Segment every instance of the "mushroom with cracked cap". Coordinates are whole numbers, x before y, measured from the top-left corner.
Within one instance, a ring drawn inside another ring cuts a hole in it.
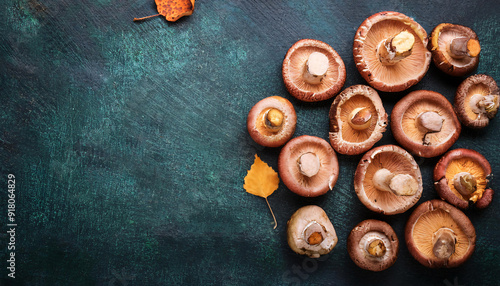
[[[293,192],[299,195],[307,197],[313,197],[322,195],[333,188],[338,178],[339,172],[339,167],[337,157],[333,149],[328,142],[321,138],[307,135],[302,135],[291,140],[283,147],[279,155],[278,162],[278,170],[283,183]]]
[[[472,205],[478,208],[485,208],[492,202],[494,191],[488,187],[489,178],[491,175],[491,166],[485,157],[475,150],[460,148],[447,152],[440,160],[434,168],[434,185],[440,197],[458,208],[465,209]]]
[[[415,259],[423,265],[430,268],[450,268],[459,266],[469,259],[475,249],[476,235],[474,227],[469,219],[462,211],[443,201],[439,200],[432,200],[423,203],[417,207],[411,215],[405,227],[405,237],[407,246],[409,251]]]
[[[477,35],[473,30],[465,26],[448,23],[441,23],[435,27],[431,33],[429,44],[429,49],[432,53],[432,58],[436,67],[445,73],[454,76],[463,76],[470,73],[477,68],[479,61],[479,56],[481,48]]]
[[[458,87],[455,95],[454,106],[457,115],[460,120],[465,126],[473,128],[484,128],[489,124],[490,120],[494,118],[498,111],[500,103],[500,91],[496,82],[492,77],[484,74],[476,74],[465,79]]]
[[[431,54],[427,49],[427,33],[418,23],[411,18],[401,13],[390,11],[386,11],[377,13],[367,18],[360,26],[355,34],[353,46],[353,54],[357,69],[365,80],[373,87],[378,90],[388,92],[396,92],[405,90],[419,82],[425,75],[429,67],[431,59]]]
[[[321,41],[312,39],[302,39],[295,43],[288,51],[284,59],[282,66],[282,74],[285,85],[291,95],[302,101],[312,102],[326,100],[336,95],[341,89],[345,82],[346,76],[346,72],[344,62],[336,51],[329,45]]]
[[[391,129],[395,139],[406,149],[416,155],[427,158],[440,155],[447,151],[457,140],[461,130],[461,126],[450,102],[442,95],[433,91],[421,90],[411,92],[396,103],[391,114]]]
[[[329,136],[330,143],[335,150],[342,154],[353,155],[360,154],[368,150],[381,139],[386,129],[388,119],[384,108],[382,102],[375,89],[365,85],[355,85],[347,88],[340,93],[335,99],[330,107],[329,116],[329,125],[330,129]]]
[[[397,258],[399,250],[399,241],[392,227],[385,222],[379,220],[369,219],[363,221],[354,227],[350,233],[347,240],[347,249],[350,256],[354,263],[361,268],[372,271],[382,271],[392,266],[395,262]]]
[[[314,205],[308,205],[299,209],[292,215],[287,224],[287,238],[290,248],[295,252],[302,255],[306,255],[312,258],[317,258],[328,253],[336,246],[338,239],[334,228],[330,220],[325,212],[321,207]]]
[[[373,211],[389,215],[396,214],[404,212],[415,204],[420,199],[422,192],[422,179],[419,166],[408,152],[400,147],[393,145],[384,145],[373,149],[367,152],[361,159],[356,170],[354,180],[354,188],[357,195],[361,202],[368,208]]]
[[[279,96],[271,96],[261,100],[251,108],[247,118],[247,129],[250,135],[255,142],[263,146],[270,147],[278,147],[286,143],[294,134],[297,119],[295,110],[291,102],[284,98]]]

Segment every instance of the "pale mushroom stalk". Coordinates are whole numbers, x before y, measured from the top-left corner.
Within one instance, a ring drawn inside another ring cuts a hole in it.
[[[378,239],[375,239],[377,240],[373,240],[369,245],[368,243],[367,249],[366,249],[369,254],[375,257],[381,257],[385,254],[386,250],[386,249],[385,245],[382,240]]]
[[[469,195],[476,191],[477,187],[477,182],[474,176],[468,172],[460,172],[455,175],[453,179],[453,183],[455,188],[460,194],[465,195]]]
[[[386,191],[391,192],[399,196],[412,196],[417,192],[418,188],[418,183],[416,179],[412,176],[408,174],[394,174],[389,170],[384,168],[377,171],[374,175],[372,180],[375,188],[381,191]]]
[[[373,117],[369,109],[365,107],[358,107],[360,108],[356,108],[350,113],[348,122],[351,127],[356,130],[364,130],[371,126],[372,117]]]
[[[436,231],[433,235],[433,253],[437,258],[442,259],[447,259],[452,256],[455,252],[456,236],[452,229],[447,228],[443,227]]]
[[[491,113],[495,114],[499,107],[499,99],[498,95],[494,94],[483,95],[481,94],[476,94],[471,97],[469,104],[470,104],[470,109],[480,117]]]
[[[284,113],[279,110],[275,108],[270,108],[265,114],[265,119],[266,125],[270,130],[277,131],[282,127],[284,119]]]
[[[324,54],[319,52],[314,52],[310,54],[306,63],[304,72],[303,76],[305,81],[313,85],[320,84],[323,78],[326,76],[329,65],[328,57]]]
[[[385,234],[378,231],[369,231],[362,237],[360,241],[360,245],[369,256],[372,259],[381,259],[389,251],[388,247],[390,247],[390,242]]]
[[[467,57],[477,57],[480,52],[480,45],[478,40],[465,37],[459,37],[452,40],[450,44],[450,56],[457,59],[461,59]]]
[[[393,65],[407,57],[411,55],[413,47],[415,43],[415,38],[413,34],[407,31],[402,31],[393,37],[385,40],[380,43],[377,49],[380,62],[384,65]]]
[[[316,221],[312,221],[312,222],[308,224],[304,230],[304,240],[310,245],[316,245],[321,243],[324,239],[324,234],[323,236],[324,231],[323,227],[317,222]]]
[[[307,152],[300,156],[298,160],[299,171],[304,175],[308,177],[312,177],[318,173],[320,168],[320,162],[319,158],[316,154],[311,152]]]

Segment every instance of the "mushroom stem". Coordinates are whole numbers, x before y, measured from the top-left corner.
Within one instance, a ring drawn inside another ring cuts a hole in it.
[[[450,44],[450,56],[457,59],[462,59],[466,57],[477,57],[480,52],[480,46],[479,41],[475,39],[471,39],[467,37],[460,37],[452,40]]]
[[[448,259],[455,252],[456,236],[452,229],[447,228],[443,227],[436,231],[433,235],[433,252],[436,257],[440,259]]]
[[[391,192],[398,196],[411,196],[415,194],[418,190],[418,183],[416,179],[412,176],[408,174],[394,174],[389,170],[385,169],[381,169],[376,171],[374,175],[372,180],[375,187],[378,190]]]
[[[474,176],[468,172],[461,172],[457,174],[456,174],[453,179],[453,183],[455,188],[460,194],[465,195],[469,195],[476,191],[477,187],[477,182]]]
[[[413,47],[415,43],[415,38],[413,34],[407,31],[402,31],[393,37],[381,42],[378,47],[378,54],[380,62],[385,65],[393,65],[407,57],[411,55]]]
[[[276,131],[280,129],[283,124],[284,116],[283,112],[275,108],[270,108],[265,114],[265,118],[266,126],[270,129],[274,131]]]
[[[312,245],[316,245],[321,243],[324,239],[323,233],[324,231],[323,227],[317,222],[316,221],[312,221],[312,222],[308,224],[304,230],[304,239],[308,244]]]
[[[321,83],[322,79],[326,74],[329,66],[329,62],[328,58],[325,54],[318,52],[314,52],[310,54],[306,63],[305,70],[303,76],[305,81],[311,84],[317,84]]]
[[[371,256],[378,257],[383,257],[386,252],[386,247],[384,243],[381,239],[376,239],[372,241],[367,245],[366,250]]]
[[[364,130],[368,128],[371,124],[372,115],[370,111],[367,107],[358,107],[360,108],[356,108],[350,113],[348,122],[351,127],[356,130]]]
[[[320,166],[320,162],[319,158],[316,154],[311,152],[308,152],[303,154],[299,157],[298,162],[299,169],[301,173],[302,174],[308,177],[311,177],[315,175],[319,172]]]
[[[498,95],[493,94],[485,95],[480,94],[476,94],[471,97],[469,104],[473,112],[480,115],[490,113],[494,113],[498,110],[499,106],[499,99]]]
[[[428,111],[420,114],[418,116],[416,120],[417,128],[427,133],[433,132],[437,132],[441,131],[444,120],[441,115],[433,111]]]

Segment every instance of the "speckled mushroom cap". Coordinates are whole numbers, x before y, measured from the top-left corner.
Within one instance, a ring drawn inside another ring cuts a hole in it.
[[[427,44],[428,40],[426,31],[416,22],[411,18],[401,13],[389,11],[374,14],[366,19],[360,26],[355,34],[353,48],[353,54],[357,69],[365,80],[373,87],[378,90],[388,92],[396,92],[405,90],[419,82],[425,75],[429,67],[431,59],[431,54],[427,49]],[[377,50],[380,43],[387,39],[404,30],[414,35],[415,41],[411,55],[402,60],[394,65],[383,65],[378,57]]]
[[[328,253],[336,246],[338,239],[334,227],[331,222],[326,213],[321,207],[314,205],[308,205],[297,210],[291,217],[287,224],[287,240],[291,249],[298,254],[306,255],[312,258],[317,258]],[[321,238],[313,243],[309,243],[308,239],[314,232],[318,233]]]
[[[415,209],[408,220],[405,230],[405,236],[407,247],[409,251],[415,259],[423,265],[430,268],[452,268],[460,265],[470,258],[475,248],[476,237],[475,228],[467,216],[462,211],[443,201],[439,200],[431,200],[423,203]],[[446,228],[452,230],[456,236],[454,246],[456,251],[447,259],[441,259],[436,257],[433,252],[433,237],[437,231],[442,228]]]
[[[434,172],[434,185],[440,197],[458,208],[465,209],[474,203],[477,208],[485,208],[490,204],[493,198],[493,190],[487,187],[492,170],[488,160],[477,151],[469,149],[459,148],[447,152],[439,161],[435,167]],[[463,194],[458,191],[454,184],[454,179],[456,175],[464,172],[473,175],[476,184],[475,191],[469,194]]]
[[[279,155],[278,162],[278,168],[280,176],[284,184],[293,192],[301,196],[310,197],[315,197],[324,194],[333,188],[337,181],[339,173],[339,167],[337,157],[335,152],[328,142],[321,138],[315,136],[303,135],[291,140],[283,147]],[[307,155],[313,154],[317,156],[317,173],[311,176],[305,175],[301,169],[301,157]]]
[[[368,150],[381,139],[386,129],[388,119],[381,100],[376,91],[371,87],[364,85],[355,85],[345,89],[336,97],[331,106],[329,113],[329,122],[330,130],[329,137],[330,143],[335,150],[342,154],[353,155],[360,154]],[[353,128],[349,122],[352,113],[360,108],[366,108],[370,113],[371,118],[368,126],[364,129],[359,129]]]
[[[367,152],[360,161],[356,170],[354,178],[354,189],[360,201],[370,210],[388,215],[402,213],[410,208],[420,199],[422,192],[422,179],[420,169],[418,165],[410,154],[402,148],[395,145],[384,145],[375,148]],[[386,169],[395,174],[407,174],[413,177],[418,183],[418,188],[414,195],[404,196],[399,196],[391,192],[383,191],[376,188],[373,179],[376,172],[382,169]]]
[[[432,30],[429,43],[429,48],[432,52],[432,59],[436,67],[445,73],[454,76],[463,76],[472,72],[477,68],[479,61],[479,55],[474,57],[466,56],[460,59],[452,57],[450,54],[450,44],[453,39],[459,37],[466,37],[479,41],[475,32],[471,29],[467,27],[459,25],[447,23],[441,23]]]
[[[471,128],[481,128],[485,127],[489,124],[490,120],[494,118],[498,111],[499,104],[500,92],[497,84],[493,78],[484,74],[477,74],[469,77],[462,82],[457,89],[454,101],[454,106],[457,116],[464,125]],[[481,100],[486,96],[490,96],[489,100],[489,104],[492,104],[492,108],[485,107],[484,104]]]
[[[339,92],[345,83],[346,75],[345,65],[339,54],[329,45],[321,41],[312,39],[302,39],[295,43],[288,51],[284,59],[282,67],[282,74],[285,85],[290,94],[302,101],[311,102],[326,100],[331,98]],[[314,52],[318,52],[327,56],[329,64],[326,74],[319,84],[311,84],[304,80],[303,76],[308,58]]]
[[[381,271],[386,269],[393,265],[397,259],[399,248],[399,241],[392,227],[387,223],[379,220],[369,219],[363,221],[354,227],[350,233],[347,240],[347,249],[350,256],[354,263],[359,267],[366,270],[375,271]],[[384,251],[379,256],[369,253],[368,250],[373,242],[382,242]]]
[[[421,90],[411,92],[396,103],[391,114],[391,129],[394,137],[400,145],[413,154],[422,157],[428,158],[438,156],[444,153],[455,143],[459,136],[461,131],[461,126],[450,102],[442,95],[433,91]],[[435,132],[430,132],[422,130],[418,128],[417,121],[418,116],[425,112],[432,112],[437,114],[443,118],[441,131]]]
[[[252,107],[247,118],[247,129],[252,139],[257,143],[263,146],[270,147],[278,147],[286,143],[293,135],[295,131],[296,123],[297,119],[295,110],[291,102],[285,98],[278,96],[271,96],[261,100]],[[266,121],[266,114],[272,109],[279,110],[283,116],[281,127],[275,128],[270,128]]]

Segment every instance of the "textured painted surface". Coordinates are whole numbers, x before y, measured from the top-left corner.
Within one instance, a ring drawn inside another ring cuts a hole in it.
[[[356,267],[347,254],[346,239],[351,228],[365,218],[383,219],[392,225],[401,240],[408,213],[389,217],[374,214],[365,208],[354,195],[352,179],[355,168],[361,156],[340,156],[341,175],[334,191],[315,199],[305,199],[292,194],[283,184],[269,199],[279,220],[276,231],[264,200],[245,193],[242,180],[256,153],[276,169],[279,148],[264,148],[256,145],[246,133],[246,115],[253,104],[267,95],[281,95],[291,100],[297,109],[298,123],[295,136],[306,134],[327,138],[329,101],[312,104],[299,103],[287,93],[280,74],[282,60],[288,48],[300,38],[313,38],[327,42],[341,55],[347,67],[346,87],[364,82],[355,69],[351,51],[353,35],[361,22],[371,14],[386,10],[398,11],[415,18],[428,32],[440,22],[459,23],[473,28],[479,36],[483,50],[478,72],[488,74],[500,82],[498,38],[500,34],[499,4],[495,1],[220,1],[197,1],[194,14],[173,24],[159,18],[133,24],[132,18],[156,13],[154,1],[131,1],[3,0],[0,4],[0,96],[2,107],[0,114],[1,213],[6,213],[6,175],[11,172],[17,176],[18,258],[16,283],[30,285],[151,285],[188,284],[211,285],[257,284],[410,285],[498,285],[500,265],[499,198],[485,211],[468,211],[478,233],[476,252],[464,266],[450,270],[428,270],[416,262],[401,243],[400,258],[393,267],[381,273],[369,273]],[[286,221],[296,209],[307,204],[317,204],[325,209],[337,230],[339,244],[325,260],[313,261],[292,253],[286,242]],[[497,118],[483,131],[465,129],[454,147],[475,148],[489,159],[495,174],[500,170],[500,122]],[[461,79],[449,78],[432,66],[423,80],[410,90],[431,89],[451,99]],[[422,169],[424,184],[422,201],[438,197],[432,186],[432,169],[438,159],[417,159]],[[381,94],[388,112],[403,94]],[[2,230],[2,261],[7,257],[7,237]],[[6,265],[0,263],[3,284],[8,285]],[[395,142],[388,130],[379,145]],[[492,187],[499,188],[498,177],[493,178]]]

